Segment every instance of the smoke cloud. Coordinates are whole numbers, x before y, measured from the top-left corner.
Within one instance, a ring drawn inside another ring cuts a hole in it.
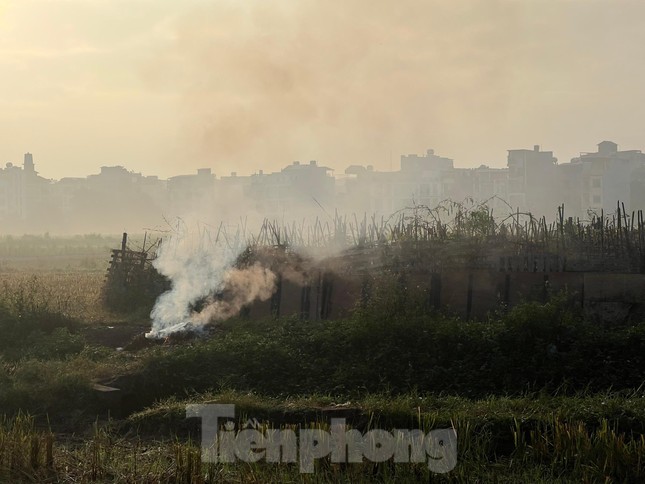
[[[189,330],[199,331],[208,323],[229,318],[239,313],[242,307],[257,299],[266,300],[272,295],[275,289],[276,276],[271,271],[256,264],[243,268],[234,267],[235,261],[244,248],[243,239],[231,240],[224,237],[213,240],[209,231],[190,231],[185,229],[164,240],[154,264],[155,268],[171,281],[171,289],[159,297],[151,313],[152,325],[151,331],[145,335],[149,338],[161,338],[173,333]]]
[[[135,171],[167,177],[210,165],[218,175],[232,171],[276,170],[296,159],[316,159],[340,171],[353,163],[372,164],[378,169],[388,169],[391,152],[394,165],[398,155],[433,148],[466,167],[504,164],[505,150],[540,144],[554,150],[561,161],[572,158],[599,140],[612,139],[622,146],[641,146],[642,135],[645,34],[642,25],[645,7],[643,0],[349,0],[341,1],[303,0],[129,0],[24,0],[9,2],[0,17],[0,107],[0,140],[2,162],[19,160],[25,150],[44,156],[37,170],[47,178],[87,175],[88,162],[94,166],[122,164]]]
[[[275,291],[276,283],[276,276],[272,271],[257,264],[243,269],[231,268],[225,273],[224,280],[225,294],[220,298],[212,295],[207,299],[206,306],[201,311],[193,313],[192,322],[198,326],[202,326],[210,322],[224,320],[237,315],[244,306],[256,300],[264,301],[270,298]]]
[[[645,11],[644,2],[577,1],[547,0],[535,1],[403,0],[395,2],[355,0],[341,2],[248,0],[244,2],[212,2],[175,19],[169,26],[175,41],[149,62],[144,74],[150,84],[177,94],[183,128],[182,141],[196,159],[215,159],[224,172],[276,169],[295,159],[317,159],[339,170],[352,163],[371,163],[378,169],[389,169],[390,158],[432,147],[468,167],[483,163],[504,164],[507,149],[547,143],[564,156],[576,154],[593,139],[617,139],[620,144],[638,144],[640,134],[631,121],[643,112],[640,91],[645,71],[638,63],[645,35],[638,22]],[[579,119],[603,120],[580,124]]]
[[[386,169],[391,150],[396,157],[402,152],[423,150],[432,141],[461,128],[462,136],[472,138],[457,118],[467,115],[471,124],[478,124],[482,130],[505,119],[510,75],[507,56],[512,50],[517,6],[504,2],[453,2],[431,1],[373,2],[354,0],[344,2],[292,1],[265,2],[254,0],[246,2],[216,2],[174,22],[175,44],[146,69],[147,80],[181,94],[180,106],[184,123],[184,138],[196,157],[216,160],[230,168],[280,167],[291,160],[313,158],[342,166],[349,162],[369,162]]]

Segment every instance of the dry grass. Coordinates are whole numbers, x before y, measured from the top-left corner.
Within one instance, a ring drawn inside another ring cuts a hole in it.
[[[0,273],[0,286],[5,296],[16,297],[27,297],[41,304],[46,304],[49,309],[84,323],[90,324],[100,321],[108,320],[112,317],[102,308],[100,297],[101,291],[105,276],[103,271],[88,272],[79,270],[66,272],[18,272]]]
[[[362,464],[332,464],[327,457],[316,462],[315,474],[307,476],[299,474],[297,464],[271,464],[261,461],[256,463],[208,464],[201,462],[199,446],[194,441],[174,438],[161,440],[120,435],[111,423],[97,425],[81,440],[74,436],[54,436],[50,431],[38,429],[30,417],[20,415],[14,419],[0,419],[0,481],[5,482],[156,482],[193,483],[228,482],[484,482],[642,482],[645,448],[642,438],[634,438],[615,431],[607,420],[603,418],[593,430],[579,422],[552,417],[541,423],[528,434],[519,424],[505,426],[504,432],[515,436],[505,455],[498,454],[500,436],[463,418],[450,419],[458,435],[457,466],[447,475],[432,474],[424,464],[394,464],[389,461],[378,464],[364,460]],[[315,419],[304,425],[309,428],[328,430],[328,421]],[[425,432],[436,427],[434,423],[424,420],[419,427]],[[375,422],[371,421],[363,431],[369,430]],[[244,417],[239,417],[236,425],[244,423]],[[287,426],[296,432],[298,426]]]

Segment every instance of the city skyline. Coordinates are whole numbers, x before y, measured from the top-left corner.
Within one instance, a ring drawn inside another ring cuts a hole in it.
[[[0,0],[0,163],[19,159],[27,149],[41,159],[41,174],[48,178],[88,175],[94,166],[123,164],[138,172],[156,173],[165,178],[180,172],[190,173],[216,159],[215,172],[252,173],[258,169],[279,170],[287,160],[317,159],[338,170],[350,164],[372,164],[381,171],[396,163],[396,153],[422,152],[428,145],[468,166],[503,164],[505,143],[512,139],[511,149],[538,143],[556,151],[563,160],[572,159],[590,140],[611,139],[623,146],[642,146],[640,121],[645,115],[641,89],[645,81],[645,66],[639,62],[645,33],[641,26],[645,3],[634,1],[493,0],[489,2],[373,2],[350,0],[340,8],[325,2],[260,1],[142,0]]]
[[[334,177],[343,177],[347,168],[355,165],[364,166],[372,166],[375,171],[384,172],[393,172],[399,170],[401,157],[418,155],[422,156],[429,151],[435,152],[452,160],[457,168],[474,169],[484,166],[495,169],[507,169],[508,153],[512,151],[530,150],[537,146],[546,148],[554,154],[556,164],[570,163],[586,153],[592,153],[601,142],[608,141],[614,143],[622,149],[640,152],[645,145],[645,138],[641,147],[624,146],[614,138],[605,137],[580,149],[570,158],[563,158],[559,152],[550,145],[544,145],[536,142],[525,146],[510,145],[497,160],[491,162],[484,160],[472,164],[464,163],[450,153],[434,147],[430,148],[426,147],[416,152],[391,153],[391,163],[384,167],[373,161],[367,160],[362,163],[351,163],[329,162],[313,157],[301,157],[290,160],[284,160],[275,171],[276,173],[294,162],[306,164],[313,160],[329,168]],[[270,165],[263,165],[260,161],[254,170],[247,172],[233,168],[232,172],[217,171],[217,162],[206,163],[196,166],[190,171],[184,170],[171,173],[165,176],[153,171],[140,171],[133,168],[138,163],[125,161],[89,166],[88,171],[79,175],[65,175],[58,177],[43,176],[47,171],[47,157],[29,150],[22,150],[17,158],[4,160],[0,164],[0,170],[8,165],[17,166],[22,166],[26,154],[38,160],[38,175],[50,181],[58,181],[68,178],[79,178],[83,179],[100,173],[101,168],[121,167],[132,173],[158,178],[166,181],[172,178],[189,175],[193,175],[200,170],[209,169],[211,174],[217,178],[228,177],[233,173],[237,176],[249,176],[271,172]]]
[[[519,211],[552,221],[564,203],[568,216],[586,218],[591,213],[615,213],[618,201],[633,211],[645,209],[645,154],[639,149],[622,149],[610,139],[598,143],[595,151],[586,151],[567,162],[559,163],[553,152],[540,146],[507,150],[506,167],[496,167],[483,164],[476,168],[465,167],[430,148],[425,153],[401,155],[396,169],[382,171],[372,165],[349,164],[342,173],[333,174],[333,169],[315,160],[291,162],[277,171],[260,169],[252,174],[234,172],[216,175],[211,168],[202,167],[191,173],[178,174],[167,179],[130,170],[121,165],[101,166],[100,172],[84,177],[66,177],[59,180],[49,180],[39,175],[38,163],[30,152],[24,155],[22,165],[9,163],[0,169],[0,220],[4,232],[62,231],[76,233],[126,230],[127,226],[150,227],[178,218],[214,224],[247,221],[253,226],[265,220],[310,220],[329,217],[334,213],[344,216],[362,214],[388,218],[402,210],[415,206],[433,208],[452,203],[485,203],[501,220]]]

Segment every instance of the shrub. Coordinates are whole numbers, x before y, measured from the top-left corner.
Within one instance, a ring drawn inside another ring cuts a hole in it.
[[[262,321],[230,321],[214,338],[194,342],[187,346],[157,348],[148,353],[143,362],[142,373],[133,377],[144,401],[194,390],[227,387],[244,391],[251,390],[273,395],[300,394],[313,392],[350,395],[382,391],[401,393],[415,390],[475,397],[491,394],[523,393],[528,390],[544,389],[552,391],[604,390],[608,388],[637,388],[645,379],[645,324],[628,327],[605,328],[584,320],[579,313],[569,307],[565,294],[544,304],[525,303],[504,314],[495,315],[486,321],[465,321],[435,313],[416,311],[385,317],[366,309],[345,320],[304,322],[293,318]]]

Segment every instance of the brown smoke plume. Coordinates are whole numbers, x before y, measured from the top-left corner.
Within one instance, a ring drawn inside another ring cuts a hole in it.
[[[191,326],[196,327],[201,327],[208,323],[227,319],[238,315],[243,307],[257,300],[264,301],[271,297],[275,289],[276,277],[273,272],[257,263],[243,269],[235,268],[229,269],[224,277],[225,294],[222,299],[210,297],[202,310],[191,315]]]

